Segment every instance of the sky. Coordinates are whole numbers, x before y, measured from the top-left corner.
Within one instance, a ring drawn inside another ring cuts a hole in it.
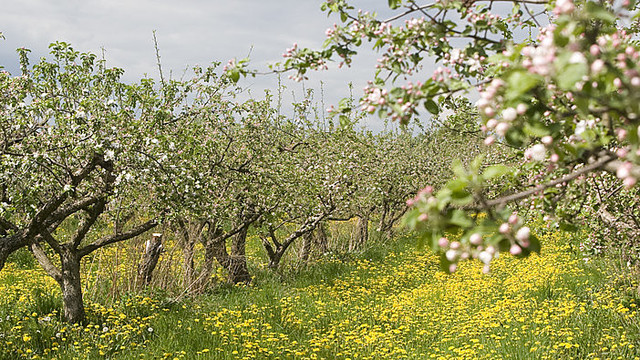
[[[0,12],[0,32],[4,32],[5,40],[0,40],[0,65],[13,74],[18,74],[16,48],[23,47],[31,49],[32,62],[48,53],[48,44],[57,41],[69,42],[77,51],[104,54],[108,65],[123,68],[125,72],[124,81],[134,82],[144,76],[159,78],[152,34],[156,30],[164,76],[171,72],[176,79],[183,74],[185,69],[195,65],[205,66],[214,61],[225,63],[232,58],[243,58],[251,53],[251,68],[266,71],[269,64],[282,60],[282,53],[295,42],[303,47],[320,48],[324,39],[324,33],[336,20],[320,10],[321,0],[179,0],[18,0],[5,2]],[[354,97],[359,98],[367,81],[373,78],[376,54],[364,51],[356,60],[351,68],[309,73],[310,80],[304,83],[305,88],[315,88],[316,100],[320,100],[320,82],[323,82],[324,102],[326,107],[349,95],[348,83],[352,81]],[[276,75],[265,75],[241,81],[241,86],[248,88],[255,98],[261,97],[264,89],[276,90],[278,81]],[[285,103],[291,101],[291,92],[295,92],[298,98],[302,96],[302,84],[288,80],[285,75],[282,83],[287,87]],[[352,1],[357,6],[369,10],[378,10],[384,15],[386,1],[377,1],[379,9],[372,9],[372,0]],[[382,128],[383,121],[375,117],[368,117],[367,126],[375,131]]]

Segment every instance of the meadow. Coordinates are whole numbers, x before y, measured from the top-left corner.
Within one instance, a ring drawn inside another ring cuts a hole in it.
[[[24,254],[17,254],[0,275],[0,359],[7,359],[415,359],[640,359],[640,328],[638,282],[632,276],[624,276],[610,264],[605,266],[596,258],[586,262],[577,251],[577,236],[539,228],[538,233],[543,243],[543,253],[519,260],[504,254],[493,262],[491,273],[483,274],[480,262],[466,262],[451,276],[441,271],[438,257],[429,250],[417,248],[411,235],[400,236],[392,242],[378,243],[356,255],[335,253],[322,257],[299,270],[284,270],[277,277],[251,260],[255,277],[252,285],[220,285],[200,296],[182,297],[152,288],[109,297],[108,292],[92,291],[91,280],[101,269],[94,265],[85,279],[88,324],[70,325],[62,321],[59,311],[61,301],[58,285],[28,261]],[[160,264],[168,263],[168,254],[164,254]]]

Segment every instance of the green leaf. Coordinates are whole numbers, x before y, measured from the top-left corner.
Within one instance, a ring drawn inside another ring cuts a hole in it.
[[[549,130],[544,124],[540,122],[535,122],[531,123],[527,121],[524,125],[524,129],[523,130],[525,134],[536,137],[542,137],[550,134]]]
[[[228,73],[230,79],[235,83],[236,83],[239,81],[240,75],[239,71],[236,69],[232,70]]]
[[[577,82],[581,81],[583,77],[587,74],[588,68],[586,63],[570,63],[560,69],[558,76],[558,84],[561,88],[566,89],[574,89]]]
[[[464,211],[457,209],[455,209],[451,211],[449,222],[449,223],[463,228],[467,228],[472,226],[473,224],[473,220],[468,217]]]
[[[488,180],[502,176],[511,172],[511,168],[507,166],[503,165],[493,165],[485,169],[485,170],[482,175],[484,179]]]
[[[508,77],[507,81],[508,85],[508,89],[507,98],[514,99],[520,96],[528,91],[537,85],[539,80],[539,77],[526,71],[515,71]]]
[[[598,3],[589,0],[586,4],[586,10],[588,14],[595,19],[601,20],[610,24],[614,24],[616,21],[616,16],[607,9]]]
[[[431,113],[435,115],[437,115],[439,112],[439,108],[435,101],[431,100],[433,99],[429,99],[424,102],[424,104],[425,108]]]
[[[462,179],[457,178],[451,180],[446,184],[446,188],[453,192],[463,191],[466,187],[468,182]]]
[[[397,9],[401,4],[401,0],[388,0],[388,4],[391,9]]]

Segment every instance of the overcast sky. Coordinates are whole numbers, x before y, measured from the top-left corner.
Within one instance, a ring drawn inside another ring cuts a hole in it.
[[[234,57],[243,58],[251,51],[252,68],[266,70],[268,64],[281,60],[282,53],[295,42],[302,46],[321,48],[325,30],[336,21],[320,11],[321,0],[280,0],[276,1],[256,0],[76,0],[18,0],[5,2],[0,13],[0,30],[7,38],[0,42],[0,64],[13,74],[18,73],[16,48],[25,47],[32,50],[32,59],[47,55],[49,42],[68,41],[76,50],[101,54],[103,48],[108,65],[125,69],[125,80],[133,82],[146,74],[150,77],[158,78],[152,33],[156,30],[165,77],[170,70],[178,78],[188,66],[206,65],[214,61],[224,62]],[[319,98],[319,83],[323,80],[326,106],[337,103],[339,99],[348,95],[348,82],[354,82],[354,96],[359,97],[362,89],[373,76],[376,55],[365,53],[357,59],[352,69],[310,73],[310,80],[305,83],[306,88],[315,88]],[[260,97],[264,88],[276,89],[277,79],[274,75],[245,80],[242,85],[250,88],[255,97]],[[302,95],[301,84],[288,81],[285,76],[284,83],[290,90]],[[372,1],[359,0],[353,3],[371,9]],[[372,128],[381,128],[382,120],[374,119],[369,121]],[[379,0],[378,10],[383,11],[387,1]]]

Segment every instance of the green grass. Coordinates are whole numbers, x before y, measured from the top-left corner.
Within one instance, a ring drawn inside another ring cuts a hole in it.
[[[493,264],[491,275],[482,274],[478,263],[465,263],[456,274],[449,276],[440,272],[436,257],[427,250],[416,249],[413,239],[406,237],[371,247],[359,254],[330,254],[298,270],[284,269],[277,275],[257,264],[250,266],[256,277],[250,286],[219,286],[200,296],[173,301],[173,294],[150,291],[121,297],[107,308],[91,301],[87,306],[90,324],[83,327],[68,327],[54,310],[60,307],[59,293],[41,272],[12,265],[0,274],[0,288],[6,295],[0,303],[0,358],[113,359],[167,358],[204,359],[273,358],[286,359],[324,358],[329,359],[427,359],[431,358],[504,359],[634,358],[640,356],[640,329],[637,309],[640,305],[636,281],[620,274],[598,261],[586,264],[575,256],[562,241],[568,241],[562,233],[543,234],[543,254],[520,261],[504,255]]]

